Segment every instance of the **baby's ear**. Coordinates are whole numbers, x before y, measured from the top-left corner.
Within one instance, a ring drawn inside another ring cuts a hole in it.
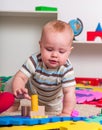
[[[71,49],[71,51],[75,48],[73,46],[69,49]]]
[[[41,45],[41,41],[39,41],[40,46]]]
[[[39,41],[40,49],[41,47],[41,41]]]
[[[72,45],[69,50],[69,56],[71,52],[74,48]]]

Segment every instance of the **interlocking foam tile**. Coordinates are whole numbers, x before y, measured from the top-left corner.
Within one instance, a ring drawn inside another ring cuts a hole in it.
[[[93,116],[86,118],[88,117],[61,117],[57,116],[45,118],[33,118],[33,119],[29,117],[15,116],[4,116],[0,117],[0,126],[4,126],[17,125],[19,126],[24,125],[30,125],[28,126],[33,125],[39,125],[44,124],[57,122],[72,121],[77,122],[81,121],[88,122],[96,122],[101,124],[102,120],[102,114],[98,115],[100,116]]]
[[[102,92],[96,92],[92,90],[76,90],[77,103],[84,103],[86,101],[90,101],[97,100],[102,98]]]
[[[87,85],[87,86],[81,84],[77,84],[76,91],[77,103],[80,104],[89,104],[94,105],[98,107],[102,107],[102,101],[101,103],[102,97],[102,88],[101,87],[97,87],[93,86],[95,87],[91,86]]]
[[[14,116],[3,116],[1,117],[0,118],[0,126],[4,126],[15,125],[29,125],[44,124],[49,123],[66,121],[66,120],[69,121],[83,121],[87,118],[83,117],[62,117],[56,116],[45,118],[33,118],[33,119],[28,117]]]
[[[60,130],[86,130],[84,129],[89,130],[102,130],[102,126],[100,124],[94,123],[93,123],[79,122],[81,121],[77,122],[72,123],[74,122],[70,123],[70,125],[68,124],[67,126],[67,124],[60,127]]]
[[[98,123],[89,123],[81,121],[76,122],[70,121],[66,121],[62,122],[58,122],[45,124],[41,125],[29,126],[18,126],[8,127],[4,127],[0,128],[0,130],[53,130],[57,129],[62,130],[85,130],[83,129],[92,130],[102,130],[102,125],[101,125]]]

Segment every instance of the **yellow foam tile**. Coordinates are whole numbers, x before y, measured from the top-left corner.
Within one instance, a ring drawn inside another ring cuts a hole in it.
[[[89,123],[78,121],[80,122],[75,122],[68,125],[66,123],[66,126],[62,126],[61,125],[60,130],[102,130],[102,126],[98,123]]]
[[[19,126],[5,127],[1,127],[0,130],[48,130],[52,129],[67,130],[102,130],[102,125],[98,124],[100,123],[94,123],[96,122],[89,123],[82,121],[75,122],[71,121],[66,121],[62,122],[50,123],[41,125],[27,126]]]

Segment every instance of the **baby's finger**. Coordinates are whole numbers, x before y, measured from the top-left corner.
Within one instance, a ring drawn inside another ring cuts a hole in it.
[[[23,98],[24,97],[21,89],[17,89],[14,93],[15,97],[19,99],[19,98]]]
[[[27,94],[28,94],[28,90],[25,88],[23,88],[21,89],[22,93]]]
[[[22,89],[18,89],[16,90],[17,94],[18,95],[24,94],[23,93]]]
[[[29,99],[27,100],[31,100],[31,98],[28,94],[24,94],[24,98]]]

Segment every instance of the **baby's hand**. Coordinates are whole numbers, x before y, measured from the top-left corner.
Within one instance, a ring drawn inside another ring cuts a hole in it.
[[[25,98],[30,100],[31,98],[28,94],[28,90],[25,88],[19,88],[15,90],[14,93],[15,97],[19,99]]]

